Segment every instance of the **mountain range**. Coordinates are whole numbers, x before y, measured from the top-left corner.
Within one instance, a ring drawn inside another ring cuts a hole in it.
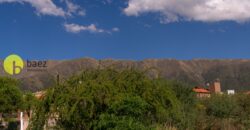
[[[81,58],[83,59],[67,60],[63,60],[59,61],[51,60],[47,61],[47,67],[42,69],[29,70],[25,68],[20,75],[13,76],[21,81],[21,89],[31,91],[38,91],[49,87],[55,84],[57,75],[59,75],[61,82],[71,76],[79,73],[85,69],[101,69],[105,68],[122,69],[135,69],[145,71],[147,75],[153,78],[161,77],[162,78],[172,80],[176,80],[188,83],[192,86],[204,86],[208,83],[216,79],[220,79],[222,87],[222,90],[233,89],[239,91],[250,90],[250,60],[236,59],[225,59],[221,60],[217,59],[212,60],[204,59],[185,60],[165,59],[148,59],[140,61],[126,60],[116,60],[110,59],[98,60],[90,58]],[[0,71],[0,76],[8,76],[1,66]],[[0,64],[2,67],[2,60]]]

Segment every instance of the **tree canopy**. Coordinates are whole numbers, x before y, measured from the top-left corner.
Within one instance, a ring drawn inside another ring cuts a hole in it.
[[[158,130],[167,129],[219,129],[223,130],[244,129],[250,129],[250,95],[240,93],[235,95],[217,94],[211,95],[211,98],[198,99],[190,86],[176,81],[171,81],[158,78],[154,79],[150,78],[143,72],[135,70],[125,70],[101,69],[97,70],[86,70],[81,73],[70,78],[64,82],[51,87],[46,91],[44,96],[40,100],[36,99],[33,93],[22,92],[19,88],[19,81],[17,80],[5,77],[0,77],[0,113],[10,114],[17,113],[17,109],[32,114],[29,129],[34,130],[41,130],[45,128],[52,129],[69,130],[67,129],[82,130],[141,130],[154,129]],[[15,127],[7,127],[16,129],[18,125],[18,121],[4,118],[4,122],[9,121],[9,125]]]
[[[159,126],[169,125],[173,125],[177,127],[182,125],[183,119],[182,104],[171,87],[173,82],[165,82],[167,81],[149,79],[144,73],[133,70],[116,71],[114,70],[107,69],[103,70],[88,70],[79,75],[72,77],[66,82],[48,90],[45,98],[36,111],[36,116],[34,116],[32,126],[29,128],[34,129],[38,129],[43,127],[48,121],[50,117],[56,119],[56,127],[62,129],[87,129],[121,129],[142,130],[155,128]]]
[[[19,82],[17,80],[5,77],[0,77],[0,113],[7,113],[16,111],[21,108],[22,108],[22,95],[21,91],[18,86]]]

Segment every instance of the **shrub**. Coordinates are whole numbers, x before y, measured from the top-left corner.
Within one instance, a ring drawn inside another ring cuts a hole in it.
[[[145,129],[156,128],[158,124],[164,124],[169,123],[178,126],[182,119],[181,103],[176,96],[170,85],[170,83],[159,80],[154,80],[150,79],[141,72],[133,70],[116,71],[107,69],[109,70],[89,70],[85,71],[80,75],[72,77],[65,83],[50,89],[43,101],[35,111],[35,115],[32,122],[31,129],[42,128],[51,116],[52,115],[56,115],[56,127],[60,129],[106,129],[132,129]]]

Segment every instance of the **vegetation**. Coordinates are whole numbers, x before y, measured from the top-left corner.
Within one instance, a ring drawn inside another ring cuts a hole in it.
[[[250,95],[239,94],[237,95],[214,95],[210,98],[200,102],[200,106],[203,110],[204,111],[200,110],[199,112],[198,121],[199,125],[200,123],[199,127],[205,129],[213,129],[232,130],[237,129],[246,130],[250,129]]]
[[[37,101],[33,94],[31,93],[23,93],[19,88],[19,83],[17,80],[6,77],[0,77],[0,129],[3,129],[1,125],[3,121],[4,122],[8,122],[9,126],[8,125],[8,129],[13,130],[17,128],[18,123],[16,120],[17,115],[18,113],[16,112],[23,110],[30,110],[34,107],[37,102]]]
[[[22,94],[18,87],[18,81],[13,79],[7,78],[0,78],[0,109],[0,113],[7,113],[11,112],[16,111],[21,107],[22,103]]]
[[[143,129],[141,130],[155,128],[159,125],[170,124],[168,125],[174,124],[180,127],[184,124],[183,118],[182,105],[171,88],[171,82],[163,82],[159,80],[151,80],[144,75],[143,73],[132,70],[128,70],[120,72],[112,70],[97,70],[99,71],[88,70],[79,76],[73,77],[63,84],[48,90],[46,97],[40,105],[35,113],[38,113],[34,117],[31,129],[41,129],[49,119],[54,116],[56,119],[58,129],[115,129]]]
[[[7,78],[0,78],[0,113],[7,113],[14,112],[18,110],[28,111],[33,110],[32,118],[29,129],[34,130],[42,130],[44,126],[50,129],[69,130],[67,129],[82,130],[143,130],[166,130],[170,129],[191,130],[195,129],[208,130],[218,129],[223,130],[246,129],[250,129],[250,96],[245,94],[229,95],[212,95],[211,98],[197,99],[195,94],[189,85],[174,81],[169,81],[161,79],[153,79],[148,77],[142,72],[134,70],[126,70],[120,71],[109,69],[101,70],[87,70],[80,74],[72,77],[66,81],[47,90],[45,95],[42,100],[37,100],[32,93],[27,93],[23,94],[18,88],[18,81]]]
[[[3,126],[1,126],[2,122],[9,122],[9,129],[17,124],[15,120],[13,120],[13,115],[14,117],[16,115],[12,113],[15,112],[20,108],[21,108],[22,104],[22,94],[18,87],[18,81],[13,79],[7,78],[0,78],[0,129],[3,129]]]

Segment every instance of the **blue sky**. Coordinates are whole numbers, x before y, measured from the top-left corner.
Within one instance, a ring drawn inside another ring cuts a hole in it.
[[[242,0],[246,3],[236,5],[237,0],[230,1],[235,3],[228,3],[230,0],[210,0],[206,3],[194,3],[198,0],[190,0],[194,2],[187,3],[169,2],[172,0],[158,0],[160,2],[150,3],[150,0],[53,0],[18,0],[0,0],[0,59],[3,59],[10,54],[14,53],[19,55],[26,59],[72,59],[86,57],[90,57],[100,59],[110,58],[119,59],[127,59],[140,60],[150,58],[173,58],[177,59],[216,58],[237,58],[250,59],[250,25],[248,21],[250,20],[250,14],[243,11],[248,11],[250,3],[248,0]],[[200,7],[207,12],[199,11]],[[212,6],[214,10],[209,10]]]

